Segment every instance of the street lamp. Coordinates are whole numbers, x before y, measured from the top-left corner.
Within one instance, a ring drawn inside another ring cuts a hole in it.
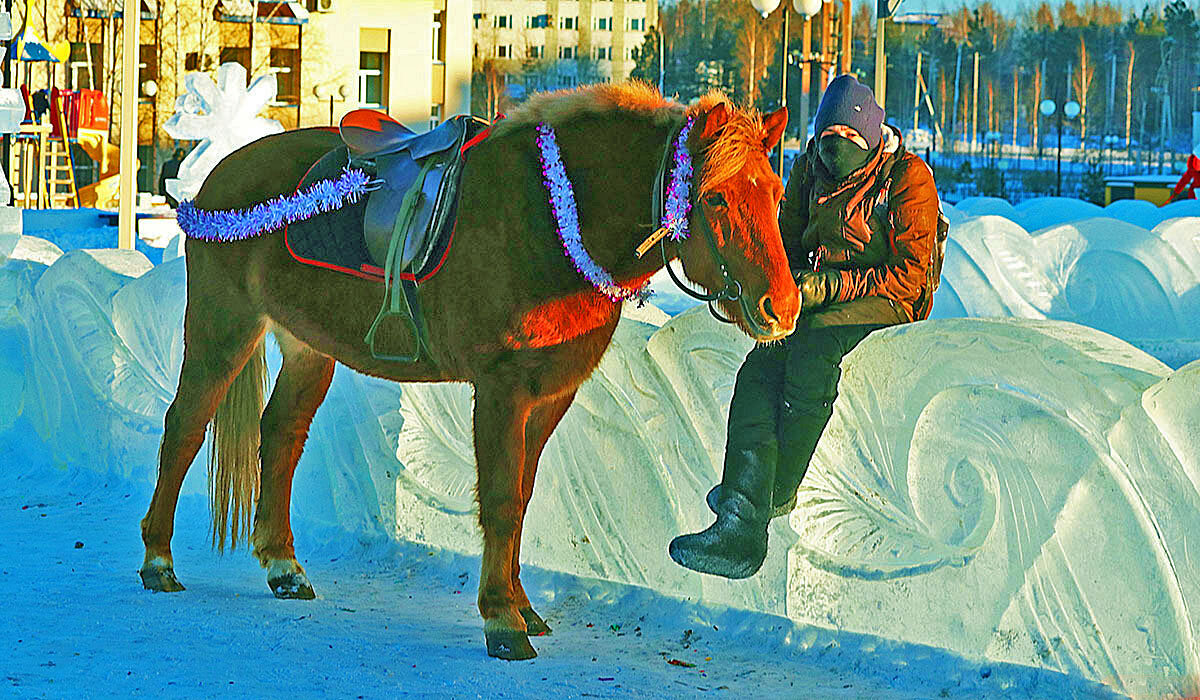
[[[785,4],[783,12],[781,47],[781,107],[787,108],[787,79],[788,59],[789,15]],[[820,11],[823,0],[793,0],[792,4],[795,11],[808,20]],[[765,18],[781,4],[781,0],[750,0],[753,7]],[[779,140],[778,167],[780,178],[784,177],[784,137]]]
[[[1081,113],[1081,107],[1076,101],[1072,100],[1065,104],[1062,111],[1058,112],[1057,125],[1057,140],[1056,169],[1057,175],[1056,196],[1061,197],[1061,149],[1063,117],[1070,119],[1076,118]],[[1057,105],[1053,100],[1047,99],[1041,103],[1039,108],[1042,114],[1048,117],[1056,113]]]

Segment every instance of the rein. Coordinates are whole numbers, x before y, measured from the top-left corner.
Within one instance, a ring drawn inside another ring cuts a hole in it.
[[[671,231],[672,213],[667,211],[667,203],[663,196],[668,162],[672,154],[672,145],[684,128],[690,126],[690,121],[671,133],[657,171],[652,202],[652,220],[661,220],[665,224],[637,247],[637,257],[642,257],[655,243],[659,243],[664,266],[674,284],[688,296],[706,303],[711,315],[720,322],[734,324],[735,320],[722,316],[713,303],[723,301],[738,301],[748,326],[757,334],[766,334],[766,330],[758,322],[755,315],[743,295],[742,285],[731,274],[726,260],[719,250],[707,219],[707,214],[702,214],[706,220],[703,230],[708,247],[720,270],[724,286],[719,292],[708,294],[694,291],[678,278],[670,263],[671,258],[667,254],[667,233]],[[686,236],[687,225],[686,220],[688,213],[684,212],[684,235],[671,236],[673,242],[677,242]],[[689,200],[687,209],[691,208]]]

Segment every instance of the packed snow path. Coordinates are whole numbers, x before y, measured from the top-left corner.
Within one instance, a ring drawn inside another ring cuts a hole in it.
[[[211,553],[205,531],[206,505],[200,496],[182,498],[175,541],[176,568],[188,590],[178,594],[152,594],[142,589],[136,573],[142,551],[137,525],[150,495],[148,486],[85,471],[32,465],[10,453],[0,457],[13,477],[0,497],[0,591],[5,621],[0,647],[0,696],[26,698],[154,697],[357,698],[424,697],[682,697],[928,698],[932,697],[1117,698],[1107,689],[1062,675],[1018,666],[972,663],[941,650],[798,626],[783,618],[738,610],[709,608],[658,595],[649,590],[530,569],[523,577],[538,609],[556,630],[552,636],[534,640],[541,657],[529,662],[502,662],[486,657],[474,602],[479,560],[411,544],[354,544],[337,535],[315,543],[298,523],[298,547],[319,594],[316,602],[278,601],[269,594],[262,571],[243,550],[224,557]]]

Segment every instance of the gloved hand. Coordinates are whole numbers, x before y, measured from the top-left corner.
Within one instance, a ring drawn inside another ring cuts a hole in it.
[[[802,302],[801,309],[802,313],[811,309],[819,308],[834,302],[840,294],[841,276],[837,270],[823,270],[819,271],[802,271],[796,277],[796,282],[800,292]]]

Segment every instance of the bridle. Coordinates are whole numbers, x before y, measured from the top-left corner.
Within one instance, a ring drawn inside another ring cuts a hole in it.
[[[702,228],[706,242],[722,276],[723,288],[715,293],[709,294],[694,291],[678,278],[672,267],[667,252],[667,240],[665,229],[659,229],[638,248],[639,257],[650,248],[655,240],[659,243],[664,266],[675,285],[688,296],[706,303],[711,315],[720,322],[734,324],[734,320],[724,316],[714,307],[714,302],[725,301],[738,302],[747,324],[754,335],[762,336],[770,333],[757,321],[757,315],[750,307],[743,293],[743,285],[729,272],[729,267],[716,242],[707,214],[702,211],[705,220]],[[670,134],[656,174],[652,200],[652,221],[662,221],[666,207],[664,195],[667,165],[671,159],[672,147],[682,127],[676,127]],[[697,209],[693,200],[692,213]]]

